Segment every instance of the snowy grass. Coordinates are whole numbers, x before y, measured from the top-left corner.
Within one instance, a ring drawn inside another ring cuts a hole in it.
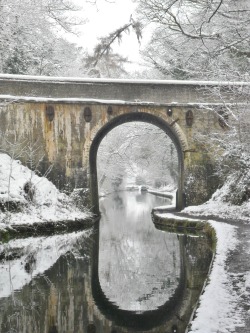
[[[85,219],[91,215],[88,211],[82,211],[76,207],[69,196],[59,191],[54,184],[44,177],[40,177],[28,168],[22,165],[19,161],[11,159],[7,154],[0,154],[0,202],[2,206],[4,205],[7,207],[13,203],[18,207],[18,211],[0,211],[0,228],[4,228],[6,225],[27,224],[31,224],[35,222],[60,221]],[[31,201],[23,187],[29,182],[32,184],[34,194]]]
[[[203,204],[198,206],[190,206],[185,208],[182,212],[192,215],[201,216],[212,216],[227,219],[241,220],[250,222],[250,200],[246,201],[241,205],[237,206],[229,203],[225,199],[230,189],[230,183],[228,182],[221,188],[216,191],[213,195],[210,200]]]

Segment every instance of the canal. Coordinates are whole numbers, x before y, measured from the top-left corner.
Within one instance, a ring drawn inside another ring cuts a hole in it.
[[[212,251],[205,235],[181,234],[156,229],[152,221],[151,211],[153,207],[171,204],[169,199],[155,196],[146,192],[133,191],[129,192],[124,191],[115,193],[100,199],[101,220],[89,230],[46,237],[32,237],[24,239],[15,239],[0,245],[0,332],[55,333],[81,333],[166,332],[185,332],[203,287],[212,257]]]

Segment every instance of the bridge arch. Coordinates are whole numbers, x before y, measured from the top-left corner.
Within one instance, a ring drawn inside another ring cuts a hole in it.
[[[175,130],[175,126],[173,126],[161,118],[152,114],[144,112],[134,112],[120,115],[110,120],[109,122],[102,126],[96,134],[92,141],[89,152],[89,167],[91,206],[94,213],[99,214],[99,200],[98,189],[97,166],[97,154],[99,146],[104,137],[113,129],[118,126],[125,123],[138,121],[152,124],[159,128],[168,135],[176,147],[178,159],[178,189],[176,199],[176,209],[181,210],[184,206],[183,194],[184,190],[184,156],[183,152],[186,147],[184,147],[185,143],[179,133]]]

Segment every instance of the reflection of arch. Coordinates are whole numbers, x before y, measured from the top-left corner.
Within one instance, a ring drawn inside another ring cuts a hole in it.
[[[182,209],[184,205],[183,198],[183,191],[184,165],[183,150],[181,141],[177,133],[172,126],[162,119],[154,115],[148,113],[140,112],[132,112],[134,113],[129,113],[118,116],[112,119],[99,130],[93,140],[91,145],[89,154],[90,176],[90,180],[91,202],[93,209],[94,213],[99,214],[99,205],[98,188],[97,169],[97,165],[96,161],[98,148],[102,140],[106,135],[110,131],[117,126],[127,122],[140,121],[150,123],[158,127],[164,131],[172,140],[177,150],[178,158],[178,170],[179,174],[178,187],[176,206],[178,210]]]
[[[139,313],[135,311],[125,310],[119,308],[107,298],[101,287],[99,279],[99,221],[95,225],[92,264],[92,277],[91,281],[93,298],[99,310],[105,317],[107,319],[111,321],[116,325],[136,330],[149,330],[168,322],[171,327],[175,322],[179,320],[177,317],[179,311],[185,300],[186,282],[186,269],[184,259],[185,246],[182,237],[180,240],[181,266],[180,277],[178,282],[178,286],[173,294],[166,303],[154,310],[146,311]]]

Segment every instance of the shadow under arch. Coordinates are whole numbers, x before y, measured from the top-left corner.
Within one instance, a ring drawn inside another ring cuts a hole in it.
[[[118,116],[112,119],[99,130],[95,136],[91,144],[90,148],[89,157],[90,179],[90,187],[91,205],[93,213],[99,215],[99,201],[98,190],[97,167],[97,154],[99,146],[104,137],[113,129],[118,126],[125,123],[138,121],[152,124],[159,128],[169,136],[174,144],[176,148],[178,157],[178,189],[176,197],[176,209],[179,210],[183,209],[184,205],[184,159],[182,146],[179,138],[173,127],[160,117],[148,113],[142,112],[132,112],[134,113],[129,113]]]

